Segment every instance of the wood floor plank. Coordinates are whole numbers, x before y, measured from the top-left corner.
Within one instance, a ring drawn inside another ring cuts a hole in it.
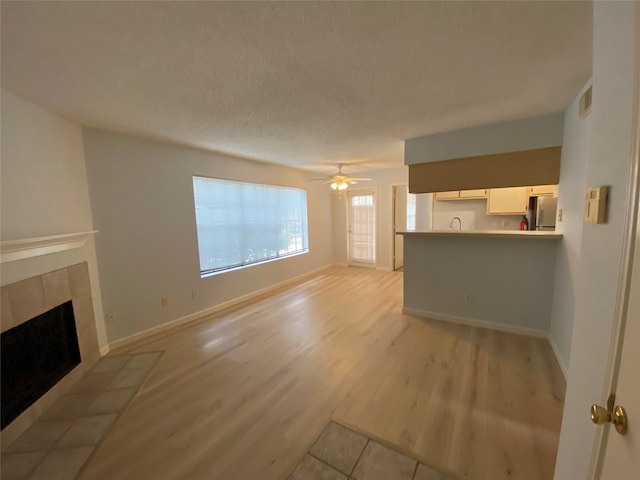
[[[117,352],[165,351],[143,386],[81,474],[82,480],[207,478],[285,480],[331,418],[349,425],[458,476],[475,480],[552,479],[564,397],[564,380],[546,340],[410,317],[402,313],[402,273],[333,267],[295,286],[275,292],[266,297],[145,340]]]

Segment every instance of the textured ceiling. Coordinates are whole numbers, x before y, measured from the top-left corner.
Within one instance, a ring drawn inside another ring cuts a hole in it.
[[[1,2],[2,87],[82,124],[224,152],[255,159],[307,168],[339,163],[359,163],[351,171],[402,164],[404,138],[562,111],[591,75],[592,4],[588,2],[392,2],[296,3],[274,2]]]

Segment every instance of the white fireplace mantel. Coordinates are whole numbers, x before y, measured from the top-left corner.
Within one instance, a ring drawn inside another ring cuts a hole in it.
[[[0,242],[0,263],[4,263],[43,255],[75,249],[83,247],[89,237],[98,231],[87,231],[85,232],[80,232],[56,235],[5,241]]]

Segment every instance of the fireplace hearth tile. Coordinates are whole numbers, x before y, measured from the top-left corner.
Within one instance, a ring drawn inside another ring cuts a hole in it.
[[[130,361],[126,364],[125,369],[134,369],[143,368],[148,369],[152,367],[160,356],[161,356],[161,352],[150,352],[152,353],[147,353],[135,355]]]
[[[71,394],[65,395],[56,401],[52,406],[47,409],[41,417],[41,419],[69,419],[74,420],[84,415],[98,395],[97,393],[83,393],[81,394]]]
[[[90,406],[88,410],[88,414],[96,414],[115,413],[123,410],[135,393],[137,389],[135,388],[126,388],[124,389],[110,390],[100,394]]]
[[[38,420],[21,435],[8,449],[9,452],[34,452],[45,451],[52,447],[67,431],[72,424],[72,420]]]
[[[96,445],[115,421],[118,414],[113,414],[99,415],[88,417],[83,417],[76,420],[63,437],[57,443],[56,448],[73,447]]]
[[[96,365],[91,371],[91,373],[112,372],[120,371],[133,357],[129,355],[123,355],[125,356],[102,357]]]
[[[93,451],[93,447],[89,446],[87,447],[57,449],[50,452],[43,460],[28,480],[73,480]]]
[[[4,480],[22,480],[27,478],[33,472],[45,455],[45,452],[28,452],[24,453],[5,453],[2,455],[1,478]]]
[[[133,387],[137,387],[142,384],[150,368],[140,368],[138,369],[129,369],[123,370],[117,374],[117,376],[108,384],[106,389],[109,390]]]
[[[117,372],[100,372],[98,373],[90,373],[86,375],[76,383],[72,390],[73,393],[98,393],[104,390],[107,385],[117,376]]]
[[[73,480],[91,455],[92,451],[114,426],[119,416],[127,407],[162,353],[155,352],[130,355],[107,357],[103,359],[98,370],[108,370],[96,372],[92,371],[81,378],[71,392],[62,397],[56,402],[4,452],[1,459],[3,480],[27,479],[32,480]],[[130,387],[113,389],[113,386],[134,384]],[[92,392],[78,392],[89,388]],[[128,368],[129,365],[146,368]],[[65,417],[60,419],[52,419],[59,416]]]

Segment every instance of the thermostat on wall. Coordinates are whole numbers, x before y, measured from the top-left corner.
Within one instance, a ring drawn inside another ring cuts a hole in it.
[[[606,219],[606,208],[608,193],[608,186],[600,186],[598,187],[591,187],[587,189],[585,200],[584,220],[587,222],[596,224],[605,223]]]

